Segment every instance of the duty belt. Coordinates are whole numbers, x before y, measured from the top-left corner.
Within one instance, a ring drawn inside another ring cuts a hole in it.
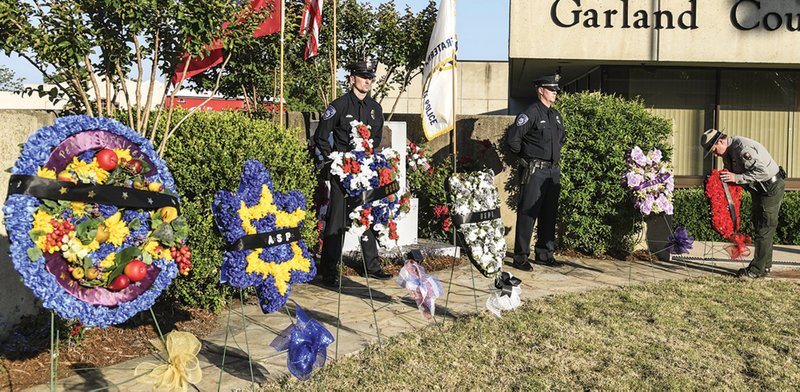
[[[776,182],[780,179],[784,179],[786,175],[784,169],[781,167],[779,167],[779,172],[775,175],[768,179],[763,181],[757,181],[751,184],[751,187],[756,190],[761,191],[766,193],[768,190],[768,186]]]
[[[531,168],[540,169],[558,168],[560,163],[556,162],[536,159],[531,159],[528,164]]]

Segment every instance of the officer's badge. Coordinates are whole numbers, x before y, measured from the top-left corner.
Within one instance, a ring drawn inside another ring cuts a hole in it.
[[[527,123],[529,119],[525,113],[521,114],[517,117],[516,124],[517,126],[521,126]]]
[[[375,111],[373,108],[370,113],[370,115],[373,121],[374,119],[375,121],[376,116],[375,118]]]
[[[329,105],[326,109],[324,113],[323,112],[322,120],[328,120],[334,116],[336,112],[336,110],[334,106],[333,105]]]
[[[743,155],[743,158],[748,161],[752,160],[752,156],[749,152],[745,152]]]

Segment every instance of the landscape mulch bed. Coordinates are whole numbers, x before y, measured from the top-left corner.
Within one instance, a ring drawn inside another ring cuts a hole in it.
[[[428,273],[452,268],[466,261],[462,258],[455,258],[451,256],[434,256],[423,259],[422,265]],[[391,260],[382,258],[381,263],[383,270],[394,275],[398,275],[404,264],[405,260],[401,259]],[[363,275],[359,272],[364,268],[358,266],[355,259],[342,269],[342,276],[356,276]],[[359,262],[362,260],[356,260]]]
[[[76,375],[75,369],[89,369],[106,367],[156,352],[150,341],[159,337],[150,312],[142,312],[123,324],[106,328],[89,328],[82,337],[63,338],[70,335],[69,327],[63,327],[60,333],[62,338],[59,350],[58,379]],[[50,313],[44,313],[38,316],[28,318],[14,328],[0,345],[0,391],[19,391],[29,387],[50,382]],[[165,334],[173,330],[190,332],[201,338],[214,331],[217,326],[217,315],[209,311],[197,309],[188,309],[168,304],[160,304],[153,308],[161,331]],[[57,322],[63,326],[63,322]]]

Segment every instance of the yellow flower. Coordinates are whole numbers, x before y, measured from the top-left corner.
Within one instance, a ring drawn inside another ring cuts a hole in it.
[[[282,263],[270,262],[263,261],[260,257],[263,249],[258,248],[252,250],[250,254],[246,257],[247,264],[246,269],[247,273],[257,272],[265,277],[272,275],[275,280],[275,286],[281,295],[285,295],[288,288],[288,284],[291,278],[291,274],[292,270],[298,270],[304,272],[309,272],[311,261],[303,256],[302,250],[295,242],[290,244],[293,252],[293,258]]]
[[[144,251],[148,253],[155,258],[171,260],[172,259],[171,254],[168,248],[162,247],[157,251],[157,249],[160,245],[158,241],[148,241],[144,246]]]
[[[112,252],[104,259],[99,263],[99,266],[105,268],[103,269],[107,269],[115,265],[115,259],[116,253]]]
[[[295,227],[305,218],[305,212],[301,207],[291,213],[278,210],[274,202],[273,195],[265,183],[262,187],[261,197],[258,204],[252,207],[247,207],[243,200],[241,206],[238,212],[242,222],[242,227],[247,234],[256,234],[256,230],[250,221],[264,218],[269,213],[276,215],[276,226],[283,227]]]
[[[90,183],[103,184],[108,177],[109,173],[100,167],[94,158],[91,163],[87,163],[80,160],[74,156],[72,162],[68,165],[66,170],[74,172],[81,181],[85,183]]]
[[[127,149],[113,149],[113,150],[116,154],[119,162],[122,162],[122,160],[129,161],[133,160],[129,150]]]
[[[73,211],[73,214],[77,217],[83,217],[85,214],[85,208],[86,204],[82,202],[75,201],[71,201],[70,204]]]
[[[110,233],[108,241],[109,242],[117,246],[121,245],[130,232],[126,224],[121,218],[121,212],[118,211],[113,215],[105,220],[104,222],[106,226]]]
[[[34,215],[33,230],[40,230],[46,233],[50,233],[53,231],[53,227],[50,221],[54,217],[42,210],[37,210]]]
[[[39,177],[56,180],[56,173],[54,170],[42,167],[38,169],[37,176]]]

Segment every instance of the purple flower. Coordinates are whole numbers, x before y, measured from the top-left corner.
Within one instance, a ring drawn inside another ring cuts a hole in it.
[[[653,149],[652,151],[651,149],[652,161],[656,163],[660,162],[663,156],[661,151],[658,149]]]
[[[627,172],[625,179],[627,182],[628,187],[635,187],[639,185],[643,182],[643,180],[642,176],[633,172],[629,172],[628,174]]]
[[[642,150],[637,146],[635,146],[631,151],[630,155],[632,160],[638,165],[640,166],[644,166],[648,164],[648,159],[644,154]]]
[[[670,202],[665,194],[661,193],[658,197],[655,202],[658,207],[659,211],[662,212],[666,213],[671,216],[673,207],[672,208],[672,203]]]

